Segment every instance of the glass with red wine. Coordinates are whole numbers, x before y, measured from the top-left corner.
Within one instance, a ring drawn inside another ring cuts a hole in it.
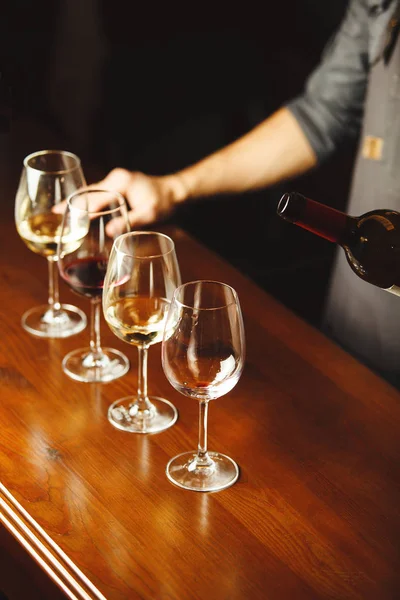
[[[109,257],[114,240],[122,233],[129,231],[129,224],[126,204],[124,199],[119,193],[92,188],[85,188],[69,196],[63,220],[60,242],[58,248],[58,260],[60,275],[67,284],[76,294],[88,298],[91,304],[90,347],[75,350],[66,355],[62,363],[63,371],[74,380],[85,382],[109,382],[124,375],[129,370],[129,361],[125,355],[116,349],[100,347],[100,323],[101,303],[104,281]],[[64,244],[62,230],[86,232],[72,252],[71,247]],[[118,236],[113,232],[118,231]]]

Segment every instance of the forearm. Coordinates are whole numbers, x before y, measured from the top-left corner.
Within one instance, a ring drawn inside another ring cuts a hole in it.
[[[178,203],[187,199],[231,193],[239,193],[264,188],[307,171],[316,164],[316,157],[302,130],[289,110],[283,107],[248,133],[231,144],[189,167],[175,174],[175,196]]]

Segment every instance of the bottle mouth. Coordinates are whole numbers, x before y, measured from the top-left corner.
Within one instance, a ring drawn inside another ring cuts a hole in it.
[[[294,223],[298,222],[305,210],[308,202],[306,198],[297,192],[290,192],[283,195],[280,200],[277,207],[277,214],[285,220]]]
[[[290,202],[290,198],[291,194],[287,193],[285,193],[281,198],[278,203],[277,208],[277,214],[280,216],[285,217],[285,213],[287,210],[289,206]]]

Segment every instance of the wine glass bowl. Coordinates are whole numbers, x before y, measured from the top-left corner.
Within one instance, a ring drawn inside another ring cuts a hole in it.
[[[110,423],[121,430],[138,433],[155,433],[166,429],[175,423],[178,415],[176,408],[166,399],[147,395],[147,357],[149,346],[162,341],[164,326],[170,302],[175,289],[180,283],[180,274],[174,244],[171,238],[161,233],[148,231],[136,231],[120,236],[114,244],[108,265],[103,294],[103,309],[105,318],[112,332],[122,340],[138,348],[139,365],[138,370],[138,389],[136,395],[117,400],[109,407],[108,416]]]
[[[73,194],[68,198],[66,211],[63,218],[61,239],[58,248],[59,268],[61,277],[75,293],[90,300],[91,308],[90,347],[72,351],[63,358],[62,367],[65,373],[75,380],[85,382],[108,382],[124,375],[128,370],[130,365],[126,356],[118,350],[110,348],[102,348],[100,344],[100,309],[105,275],[112,245],[120,231],[125,232],[129,230],[126,202],[123,197],[116,192],[91,188],[85,188]],[[118,228],[113,227],[110,234],[110,226],[118,222]],[[71,243],[71,234],[76,243]]]
[[[86,325],[86,315],[77,307],[59,302],[57,263],[57,247],[62,225],[62,215],[53,211],[54,206],[63,200],[70,194],[86,184],[79,158],[70,152],[57,150],[43,150],[29,155],[24,159],[22,171],[16,195],[15,208],[15,221],[18,234],[30,250],[48,259],[49,277],[49,292],[47,305],[32,308],[23,315],[21,322],[23,328],[30,333],[40,337],[55,338],[63,338],[81,332]],[[74,244],[73,233],[68,241]]]
[[[162,363],[165,375],[172,386],[184,395],[198,400],[200,412],[198,452],[184,452],[170,460],[165,471],[170,481],[183,488],[198,491],[218,491],[234,484],[239,475],[239,469],[235,461],[223,454],[216,452],[209,452],[207,448],[207,422],[209,402],[231,391],[240,378],[244,366],[245,350],[244,327],[238,296],[233,288],[221,282],[200,280],[184,284],[176,289],[169,311],[165,327],[162,345]]]

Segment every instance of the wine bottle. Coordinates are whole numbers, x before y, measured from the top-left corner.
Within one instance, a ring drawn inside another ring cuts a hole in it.
[[[348,263],[355,274],[365,281],[400,296],[400,213],[389,209],[377,209],[355,217],[305,197],[297,192],[285,193],[278,203],[277,212],[280,217],[332,242],[339,244],[344,250]]]

